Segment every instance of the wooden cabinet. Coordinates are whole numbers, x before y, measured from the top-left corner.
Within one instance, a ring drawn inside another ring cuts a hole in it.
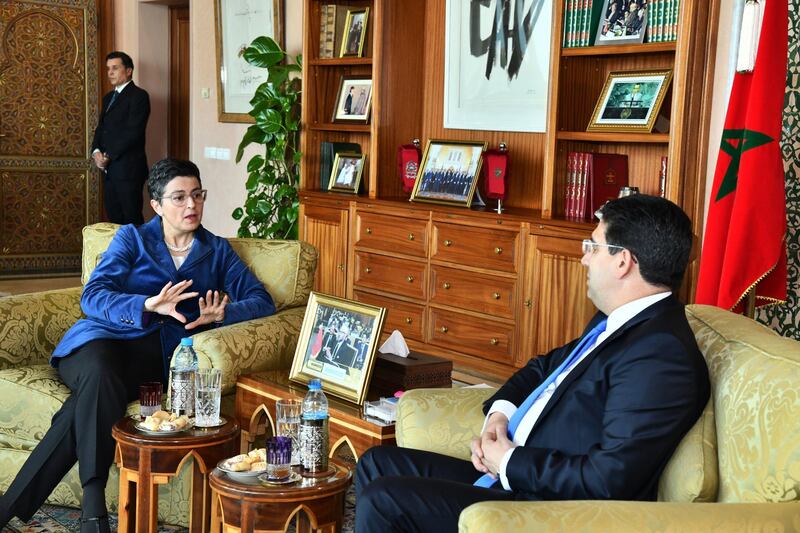
[[[309,243],[317,248],[319,255],[317,269],[314,281],[314,291],[339,297],[346,297],[348,236],[349,227],[348,223],[349,215],[345,204],[336,204],[322,205],[301,203],[299,215],[300,221],[300,239]]]

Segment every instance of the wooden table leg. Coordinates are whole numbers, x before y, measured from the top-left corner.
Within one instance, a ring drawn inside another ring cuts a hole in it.
[[[209,507],[210,497],[207,476],[203,474],[200,468],[198,458],[193,458],[190,519],[190,533],[205,533],[209,531]]]
[[[158,494],[151,471],[151,450],[147,449],[141,449],[139,457],[139,467],[136,491],[136,514],[137,530],[152,533],[157,533],[157,524]]]
[[[297,533],[310,533],[312,530],[310,521],[308,515],[303,511],[301,511],[296,514],[297,525],[296,529]]]
[[[210,488],[211,493],[210,526],[210,533],[222,533],[221,522],[221,506],[220,497]]]
[[[129,525],[130,497],[130,483],[128,479],[128,470],[124,468],[120,468],[119,475],[119,490],[118,513],[118,531],[122,533],[133,532]]]

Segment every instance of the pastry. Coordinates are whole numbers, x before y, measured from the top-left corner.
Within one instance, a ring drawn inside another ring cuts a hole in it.
[[[152,416],[147,416],[141,424],[142,427],[148,430],[153,431],[157,431],[161,423],[161,420]]]
[[[172,415],[168,411],[158,410],[152,414],[152,417],[155,418],[162,420],[170,420]]]
[[[250,470],[253,471],[262,471],[266,470],[266,466],[267,466],[265,461],[259,461],[257,462],[253,462],[250,466]]]
[[[251,469],[250,464],[244,461],[239,462],[229,462],[228,465],[229,470],[237,472],[247,471]]]

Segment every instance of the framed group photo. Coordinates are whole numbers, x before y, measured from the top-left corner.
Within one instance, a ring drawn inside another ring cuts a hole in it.
[[[311,292],[302,325],[298,344],[289,376],[292,381],[307,384],[316,377],[322,381],[325,393],[359,404],[363,403],[367,392],[385,315],[385,309],[357,302]]]
[[[487,146],[487,142],[440,140],[429,140],[424,153],[414,185],[410,200],[455,205],[466,207],[470,206],[480,173],[483,152]]]
[[[662,70],[624,71],[611,72],[608,76],[591,118],[587,131],[642,132],[651,132],[655,123],[672,78],[672,69],[660,69]]]
[[[339,57],[363,57],[365,41],[366,41],[369,10],[368,6],[360,9],[348,9],[341,40],[341,45]]]
[[[343,76],[340,81],[333,117],[333,122],[345,122],[365,124],[368,123],[371,110],[372,90],[372,79],[363,77],[351,77]]]
[[[605,0],[594,45],[630,44],[643,42],[647,25],[647,17],[648,11],[647,0]]]
[[[332,169],[328,186],[328,190],[357,194],[359,189],[362,174],[364,169],[365,155],[353,152],[343,152],[341,153],[336,153]]]

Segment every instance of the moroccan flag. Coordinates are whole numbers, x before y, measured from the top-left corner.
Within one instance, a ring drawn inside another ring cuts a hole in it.
[[[757,305],[785,302],[787,293],[787,281],[785,180],[780,145],[787,68],[788,42],[788,0],[767,0],[765,7],[754,69],[751,73],[735,73],[711,194],[700,265],[696,302],[741,312],[743,299],[751,288],[755,288]]]

